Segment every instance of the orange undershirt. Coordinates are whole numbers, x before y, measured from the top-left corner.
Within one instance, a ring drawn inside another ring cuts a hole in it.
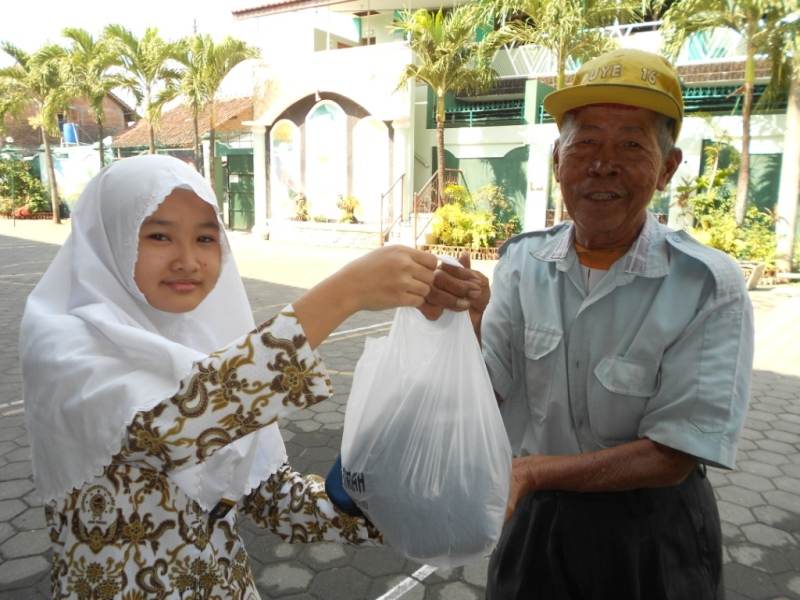
[[[630,245],[604,249],[590,249],[582,246],[575,241],[575,248],[581,265],[593,269],[608,270],[614,262],[624,255],[630,247]]]

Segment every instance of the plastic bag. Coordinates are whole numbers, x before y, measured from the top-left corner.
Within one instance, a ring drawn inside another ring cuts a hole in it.
[[[388,338],[367,338],[364,351],[356,367],[346,413],[342,445],[342,480],[346,491],[384,536],[385,542],[412,560],[445,567],[460,566],[489,554],[498,540],[503,524],[511,472],[511,451],[485,364],[467,313],[447,311],[436,321],[428,321],[417,309],[403,308],[398,309]]]

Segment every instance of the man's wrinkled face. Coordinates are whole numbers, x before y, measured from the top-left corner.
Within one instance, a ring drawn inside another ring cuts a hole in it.
[[[575,223],[578,242],[591,247],[608,247],[627,244],[635,239],[645,220],[647,207],[656,189],[664,190],[681,160],[680,150],[675,149],[665,158],[659,145],[659,116],[652,111],[624,106],[592,105],[573,111],[571,121],[565,122],[561,136],[554,149],[554,169],[567,209]]]

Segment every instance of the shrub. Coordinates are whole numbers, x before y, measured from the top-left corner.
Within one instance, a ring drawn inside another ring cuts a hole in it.
[[[455,184],[448,184],[444,191],[445,203],[453,203],[468,211],[474,210],[476,207],[475,203],[466,187]]]
[[[337,206],[342,212],[339,221],[343,223],[352,223],[354,224],[359,222],[355,215],[355,211],[359,208],[359,201],[353,196],[338,197]]]
[[[0,159],[0,197],[13,202],[15,207],[26,206],[30,212],[46,212],[52,210],[49,195],[39,179],[34,176],[28,164],[24,161],[16,159]],[[1,212],[11,212],[4,210]]]
[[[476,194],[476,203],[480,208],[487,209],[493,214],[495,223],[495,239],[504,240],[522,231],[521,221],[517,215],[512,204],[507,197],[502,186],[494,184],[489,184],[480,188]]]
[[[294,219],[298,221],[308,221],[309,219],[307,200],[304,194],[290,191],[290,196],[292,194],[295,205],[295,212]]]
[[[479,211],[469,212],[464,210],[460,204],[453,203],[442,206],[435,211],[432,226],[432,233],[438,243],[453,246],[466,246],[475,249],[488,247],[494,243],[495,236],[494,217],[489,211]]]

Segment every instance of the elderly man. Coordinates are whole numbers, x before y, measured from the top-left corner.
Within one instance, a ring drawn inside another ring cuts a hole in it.
[[[658,223],[646,209],[655,191],[665,189],[683,157],[674,144],[682,122],[683,104],[679,80],[672,66],[661,57],[641,51],[616,50],[588,62],[577,73],[572,86],[546,96],[544,104],[559,126],[560,136],[553,150],[554,171],[572,222],[514,237],[502,248],[490,295],[484,278],[472,270],[442,267],[423,313],[434,319],[442,307],[470,310],[515,455],[508,521],[489,567],[487,598],[491,600],[537,599],[698,600],[722,598],[720,524],[713,492],[705,476],[705,465],[733,469],[737,443],[748,401],[753,342],[752,311],[740,270],[730,258]]]

